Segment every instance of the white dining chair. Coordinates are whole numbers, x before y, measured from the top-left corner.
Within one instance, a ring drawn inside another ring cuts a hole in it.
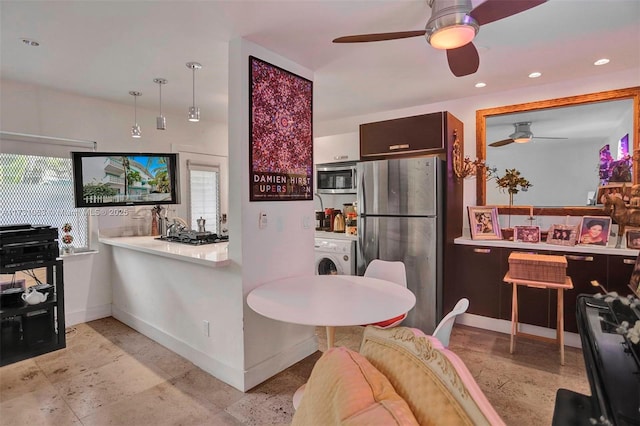
[[[437,326],[432,335],[437,338],[443,345],[444,347],[448,347],[450,338],[450,335],[457,316],[467,311],[469,305],[469,301],[467,298],[463,298],[458,301],[454,307],[440,322]]]
[[[378,259],[375,259],[370,262],[365,271],[364,276],[374,278],[380,279],[396,283],[405,287],[407,287],[406,269],[404,263],[400,261],[386,261]],[[399,316],[383,321],[371,324],[367,324],[384,329],[394,327],[400,324],[407,317],[407,312]]]

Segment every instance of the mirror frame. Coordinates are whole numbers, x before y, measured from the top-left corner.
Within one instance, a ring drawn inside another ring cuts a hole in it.
[[[567,97],[484,109],[476,111],[476,153],[477,159],[483,162],[486,160],[486,118],[493,116],[542,109],[571,106],[611,100],[633,99],[633,133],[632,137],[633,155],[633,184],[640,183],[640,86],[627,88]],[[575,216],[594,215],[604,214],[603,209],[595,206],[573,207],[539,207],[533,206],[533,215]],[[476,177],[476,205],[486,205],[486,186],[487,180],[484,175],[484,170],[478,170]],[[531,206],[515,206],[510,209],[508,206],[498,206],[500,214],[528,215],[532,213]]]

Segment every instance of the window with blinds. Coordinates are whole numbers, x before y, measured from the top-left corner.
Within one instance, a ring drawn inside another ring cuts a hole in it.
[[[77,143],[61,139],[9,134],[3,131],[0,135],[0,194],[1,199],[0,214],[0,225],[25,224],[43,224],[58,228],[61,236],[63,224],[69,223],[72,227],[70,234],[73,238],[72,246],[77,250],[81,251],[89,248],[89,221],[86,209],[76,209],[74,201],[72,165],[70,155],[71,150],[93,150],[93,142]]]
[[[202,218],[206,220],[206,230],[220,235],[219,229],[220,207],[220,167],[215,165],[195,164],[189,161],[187,163],[189,178],[189,194],[190,201],[189,218],[191,229],[198,229],[197,219]]]

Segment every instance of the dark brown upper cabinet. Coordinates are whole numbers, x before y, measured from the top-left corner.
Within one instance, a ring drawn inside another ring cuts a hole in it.
[[[360,152],[361,160],[374,160],[378,159],[413,156],[424,154],[436,154],[445,152],[447,145],[447,140],[452,140],[453,131],[457,128],[461,132],[461,122],[448,112],[433,113],[382,121],[362,124],[360,126]]]

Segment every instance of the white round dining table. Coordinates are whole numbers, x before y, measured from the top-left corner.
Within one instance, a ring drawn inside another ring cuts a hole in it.
[[[387,320],[403,314],[412,309],[416,301],[415,295],[405,287],[389,281],[368,277],[345,275],[311,275],[285,278],[265,283],[252,290],[247,297],[247,303],[252,310],[268,318],[291,323],[327,327],[327,347],[333,347],[336,326],[348,326],[368,324]]]

